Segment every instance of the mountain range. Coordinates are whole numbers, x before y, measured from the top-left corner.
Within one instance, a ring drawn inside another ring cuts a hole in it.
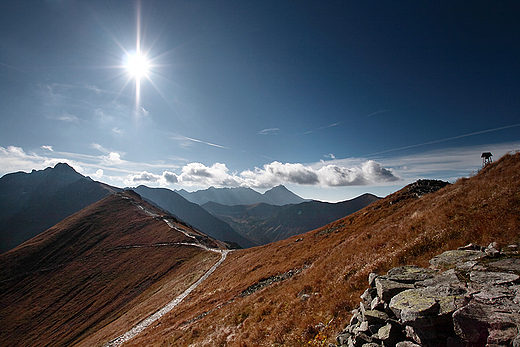
[[[276,206],[263,203],[252,205],[227,206],[213,202],[206,202],[202,207],[231,226],[239,233],[259,245],[277,241],[315,229],[352,213],[380,199],[372,194],[364,194],[356,198],[338,203],[331,203],[315,201],[311,201],[295,204]]]
[[[58,163],[52,168],[47,168],[43,170],[34,170],[30,173],[19,172],[7,174],[0,178],[0,254],[37,235],[62,220],[66,217],[115,192],[120,189],[95,181],[78,173],[69,165],[62,163]]]
[[[202,205],[208,202],[215,202],[224,205],[232,206],[235,205],[252,205],[260,203],[266,203],[272,205],[277,205],[296,204],[304,202],[308,200],[302,198],[290,191],[284,185],[280,185],[269,190],[262,194],[250,188],[239,187],[233,188],[219,188],[211,187],[204,190],[200,190],[193,192],[188,192],[183,189],[175,191],[189,201],[197,204]]]
[[[164,188],[150,188],[142,185],[132,189],[143,197],[164,209],[175,216],[196,228],[217,239],[231,243],[237,246],[246,248],[256,245],[248,239],[239,234],[230,226],[226,223],[212,215],[200,206],[185,199],[174,191]]]
[[[412,264],[427,268],[434,255],[471,243],[486,245],[493,241],[503,245],[518,244],[520,240],[520,153],[507,155],[485,167],[473,177],[460,179],[451,185],[423,179],[332,223],[306,233],[261,246],[227,252],[228,246],[201,233],[129,191],[115,193],[81,210],[16,248],[0,255],[0,346],[29,346],[117,346],[123,337],[132,336],[122,346],[328,346],[351,320],[351,311],[359,305],[359,297],[367,288],[367,279],[371,273],[383,274],[393,267]],[[133,329],[149,321],[144,329]]]

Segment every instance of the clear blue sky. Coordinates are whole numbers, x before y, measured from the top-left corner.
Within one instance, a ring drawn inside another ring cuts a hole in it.
[[[496,159],[508,151],[520,149],[520,2],[508,1],[154,1],[43,0],[23,1],[0,1],[0,175],[15,171],[30,171],[66,161],[83,174],[116,186],[146,185],[192,190],[213,186],[248,186],[262,190],[282,183],[302,197],[333,201],[346,200],[367,191],[383,196],[419,178],[453,180],[477,170],[481,166],[480,152],[491,151]],[[136,80],[123,65],[124,55],[136,50],[138,36],[141,51],[148,58],[149,72],[140,79],[140,98],[136,101]]]

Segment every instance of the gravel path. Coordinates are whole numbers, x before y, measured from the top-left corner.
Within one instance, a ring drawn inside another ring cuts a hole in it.
[[[159,319],[175,307],[216,270],[216,269],[225,259],[230,250],[222,250],[209,248],[198,244],[182,243],[185,245],[195,246],[211,251],[216,252],[221,254],[221,259],[200,278],[181,294],[158,311],[136,325],[130,330],[106,344],[102,347],[115,347],[119,346],[137,335],[147,327]]]

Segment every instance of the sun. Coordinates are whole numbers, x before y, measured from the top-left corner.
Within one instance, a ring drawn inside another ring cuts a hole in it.
[[[145,55],[138,51],[131,51],[133,52],[128,52],[125,56],[124,62],[124,66],[129,74],[134,78],[139,79],[143,77],[147,77],[149,71],[150,65],[149,61]]]

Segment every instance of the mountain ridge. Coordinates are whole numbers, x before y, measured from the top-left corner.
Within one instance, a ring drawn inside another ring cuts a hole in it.
[[[336,203],[313,201],[304,202],[299,204],[289,204],[281,206],[275,206],[263,203],[252,205],[227,206],[213,202],[206,202],[202,207],[231,226],[240,234],[260,245],[284,239],[310,231],[330,223],[337,219],[342,218],[380,199],[373,194],[365,193],[356,198]]]
[[[135,188],[130,188],[139,194],[144,198],[153,202],[170,213],[210,236],[223,241],[235,243],[244,248],[255,246],[250,240],[237,233],[233,228],[223,221],[214,217],[208,212],[197,204],[190,202],[174,191],[164,188],[151,188],[141,185]]]
[[[280,185],[270,189],[262,194],[250,188],[241,187],[229,188],[222,188],[210,187],[206,189],[193,192],[189,192],[183,189],[175,191],[189,201],[201,205],[207,202],[216,202],[221,204],[230,206],[237,205],[251,205],[259,203],[265,203],[282,206],[283,205],[304,202],[308,200],[302,198],[292,192],[282,185]]]
[[[49,167],[43,170],[34,170],[30,173],[20,172],[7,174],[0,178],[0,253],[9,250],[59,222],[66,217],[120,189],[93,180],[78,173],[66,163],[58,163],[53,168]]]

